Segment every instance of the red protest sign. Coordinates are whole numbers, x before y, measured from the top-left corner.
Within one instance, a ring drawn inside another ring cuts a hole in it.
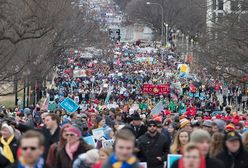
[[[144,84],[143,87],[143,93],[148,94],[155,94],[159,95],[168,94],[170,93],[170,85],[168,84],[152,85],[154,84]]]

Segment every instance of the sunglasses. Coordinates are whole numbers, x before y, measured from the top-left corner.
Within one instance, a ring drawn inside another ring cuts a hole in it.
[[[66,134],[67,138],[68,136],[73,137],[76,135],[74,134]]]
[[[37,150],[38,147],[35,147],[29,146],[31,147],[24,147],[20,148],[24,151],[27,151],[29,148],[32,152],[33,151]]]
[[[158,127],[155,125],[148,125],[148,127]]]

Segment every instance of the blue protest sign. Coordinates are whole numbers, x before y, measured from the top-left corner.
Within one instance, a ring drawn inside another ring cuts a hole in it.
[[[89,137],[85,137],[83,138],[85,142],[89,145],[94,146],[92,147],[96,147],[96,144],[93,136],[87,136]]]
[[[182,157],[182,155],[176,154],[168,154],[167,159],[167,165],[168,163],[167,168],[172,168],[173,163],[178,160]]]
[[[71,99],[70,98],[66,98],[65,100],[60,103],[60,106],[64,109],[69,113],[73,113],[74,112],[79,108],[78,104]]]

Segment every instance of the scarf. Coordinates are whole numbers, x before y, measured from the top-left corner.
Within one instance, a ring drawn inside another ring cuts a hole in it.
[[[67,143],[65,147],[66,152],[72,161],[73,159],[73,155],[77,150],[80,143],[80,141],[77,142],[71,145]]]
[[[206,163],[205,158],[206,157],[202,156],[200,158],[200,163],[199,168],[206,168]],[[179,167],[177,168],[184,168],[184,166],[185,168],[183,159],[182,157],[179,161]]]
[[[45,163],[43,158],[41,157],[40,156],[39,160],[38,160],[33,168],[43,168]],[[21,158],[18,164],[18,168],[26,168],[25,163],[26,162],[22,159]]]
[[[134,164],[135,164],[137,160],[136,157],[133,156],[128,159],[128,160],[124,162],[120,161],[118,161],[115,154],[114,154],[110,157],[110,161],[113,168],[132,168]]]
[[[14,135],[11,135],[7,141],[7,143],[3,137],[1,137],[1,142],[3,145],[3,155],[12,163],[14,163],[14,157],[11,149],[9,145],[10,145],[10,144],[14,138]]]

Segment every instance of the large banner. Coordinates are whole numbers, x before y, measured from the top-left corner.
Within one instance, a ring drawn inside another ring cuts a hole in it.
[[[158,95],[169,94],[170,92],[170,84],[162,84],[158,85],[150,84],[143,84],[143,93],[148,94],[153,94]]]

